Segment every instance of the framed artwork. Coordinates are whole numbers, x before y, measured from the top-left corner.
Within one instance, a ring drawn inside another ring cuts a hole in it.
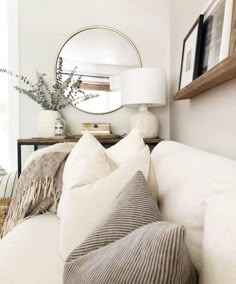
[[[236,51],[236,0],[233,0],[233,5],[232,18],[231,31],[230,42],[229,55],[233,55]]]
[[[231,28],[233,9],[234,0],[212,0],[208,5],[204,12],[203,34],[202,37],[201,51],[199,67],[199,73],[200,75],[204,73],[214,66],[219,62],[226,58],[229,54],[230,42],[231,32]]]
[[[203,23],[204,15],[200,15],[199,17],[190,30],[186,36],[183,43],[182,57],[181,64],[180,74],[179,85],[179,90],[181,89],[190,83],[196,78],[198,77],[199,73],[200,52],[203,27]]]

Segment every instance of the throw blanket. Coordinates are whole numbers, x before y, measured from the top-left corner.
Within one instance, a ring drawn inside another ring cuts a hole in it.
[[[23,171],[18,181],[16,192],[12,200],[5,222],[3,226],[1,236],[5,235],[26,218],[39,214],[48,212],[53,206],[57,206],[58,201],[60,197],[62,186],[62,176],[65,160],[67,157],[68,153],[64,152],[50,152],[44,154],[31,162]]]

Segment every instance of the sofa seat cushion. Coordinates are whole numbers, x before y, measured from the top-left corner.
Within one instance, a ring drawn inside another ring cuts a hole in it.
[[[62,276],[64,263],[60,257],[58,249],[59,245],[59,220],[56,215],[52,214],[48,215],[40,215],[31,218],[18,225],[0,241],[0,283],[9,284],[58,284],[62,283]]]

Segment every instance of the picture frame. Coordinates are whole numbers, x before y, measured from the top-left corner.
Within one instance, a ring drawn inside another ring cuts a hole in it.
[[[179,85],[179,90],[183,88],[190,83],[196,78],[199,76],[199,71],[200,53],[202,36],[203,26],[204,15],[202,14],[201,14],[193,25],[188,33],[184,39],[183,44],[182,55],[180,72]]]
[[[235,3],[235,0],[211,0],[203,12],[204,16],[203,25],[203,31],[201,47],[201,52],[199,66],[199,75],[203,74],[210,69],[227,57],[229,56],[231,47],[232,25],[233,15],[233,11]]]
[[[236,0],[233,0],[233,9],[232,14],[231,29],[230,42],[229,55],[233,55],[236,51]]]

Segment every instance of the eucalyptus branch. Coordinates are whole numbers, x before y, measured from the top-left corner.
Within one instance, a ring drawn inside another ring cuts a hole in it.
[[[77,105],[83,101],[100,96],[98,95],[89,95],[80,89],[81,81],[81,76],[74,83],[74,77],[76,73],[76,68],[73,69],[67,77],[63,81],[63,60],[60,56],[58,59],[57,72],[56,71],[57,76],[55,84],[53,84],[51,88],[46,80],[45,81],[46,74],[37,72],[36,74],[37,82],[33,83],[25,76],[19,75],[5,69],[0,69],[0,73],[5,73],[18,79],[26,86],[13,86],[20,94],[26,95],[41,106],[44,110],[59,110],[64,108],[71,103]]]

